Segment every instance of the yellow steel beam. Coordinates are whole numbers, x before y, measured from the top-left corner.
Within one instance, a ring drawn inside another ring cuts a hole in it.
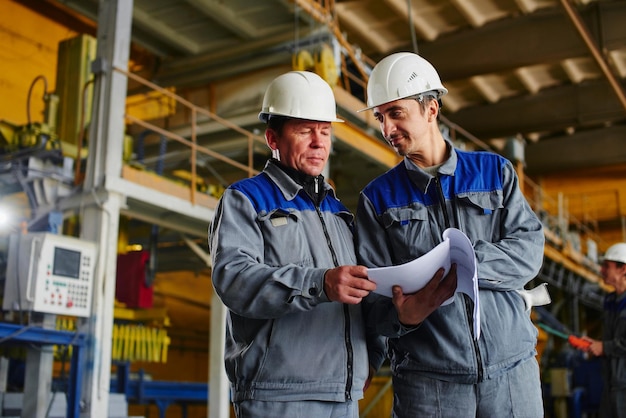
[[[389,168],[394,166],[400,161],[400,157],[389,147],[380,140],[369,135],[348,122],[338,123],[333,125],[333,131],[336,138],[341,141],[349,145],[354,149],[359,151],[368,157],[381,164]]]

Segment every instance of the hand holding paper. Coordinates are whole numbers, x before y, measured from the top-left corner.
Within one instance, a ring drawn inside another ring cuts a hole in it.
[[[430,281],[421,289],[416,292],[409,294],[405,294],[400,286],[393,286],[392,291],[393,293],[392,302],[396,309],[399,321],[404,325],[408,327],[414,327],[419,325],[425,320],[447,300],[453,296],[457,288],[457,283],[456,264],[453,262],[448,272],[444,275],[444,269],[440,268]]]
[[[444,267],[446,275],[452,263],[457,263],[457,287],[456,292],[466,293],[474,301],[474,335],[477,340],[480,335],[480,316],[478,292],[478,284],[475,254],[471,243],[463,232],[454,228],[448,228],[443,233],[444,241],[438,245],[429,252],[418,258],[405,264],[394,266],[368,269],[368,277],[378,285],[375,292],[392,298],[392,286],[397,285],[401,286],[405,294],[414,293],[423,288],[435,274],[439,268]],[[442,306],[453,302],[454,296],[441,304]]]

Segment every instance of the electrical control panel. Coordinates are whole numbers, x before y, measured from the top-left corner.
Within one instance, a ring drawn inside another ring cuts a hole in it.
[[[10,236],[3,303],[3,310],[20,311],[30,311],[54,314],[86,317],[90,315],[93,286],[97,255],[97,244],[77,238],[49,233],[29,233]]]

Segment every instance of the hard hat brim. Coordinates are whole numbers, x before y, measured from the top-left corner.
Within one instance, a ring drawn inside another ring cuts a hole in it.
[[[291,119],[309,120],[317,122],[341,123],[345,122],[344,120],[336,117],[335,119],[331,120],[323,120],[313,119],[299,118],[289,115],[285,115],[277,113],[260,112],[258,115],[258,119],[266,124],[271,116],[278,116]]]
[[[408,99],[418,95],[427,95],[431,92],[436,92],[436,95],[430,95],[432,97],[436,100],[441,100],[442,97],[448,93],[447,89],[443,88],[442,90],[432,90],[421,93],[415,94],[411,94],[404,96],[399,97],[392,100],[386,101],[373,105],[367,107],[356,111],[359,113],[364,111],[370,110],[376,107],[399,100]]]

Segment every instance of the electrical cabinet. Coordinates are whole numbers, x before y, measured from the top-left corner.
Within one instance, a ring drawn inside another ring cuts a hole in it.
[[[97,247],[95,243],[72,237],[46,233],[30,233],[28,234],[15,234],[10,236],[3,303],[3,310],[27,311],[84,317],[90,316],[92,292],[97,255]]]

